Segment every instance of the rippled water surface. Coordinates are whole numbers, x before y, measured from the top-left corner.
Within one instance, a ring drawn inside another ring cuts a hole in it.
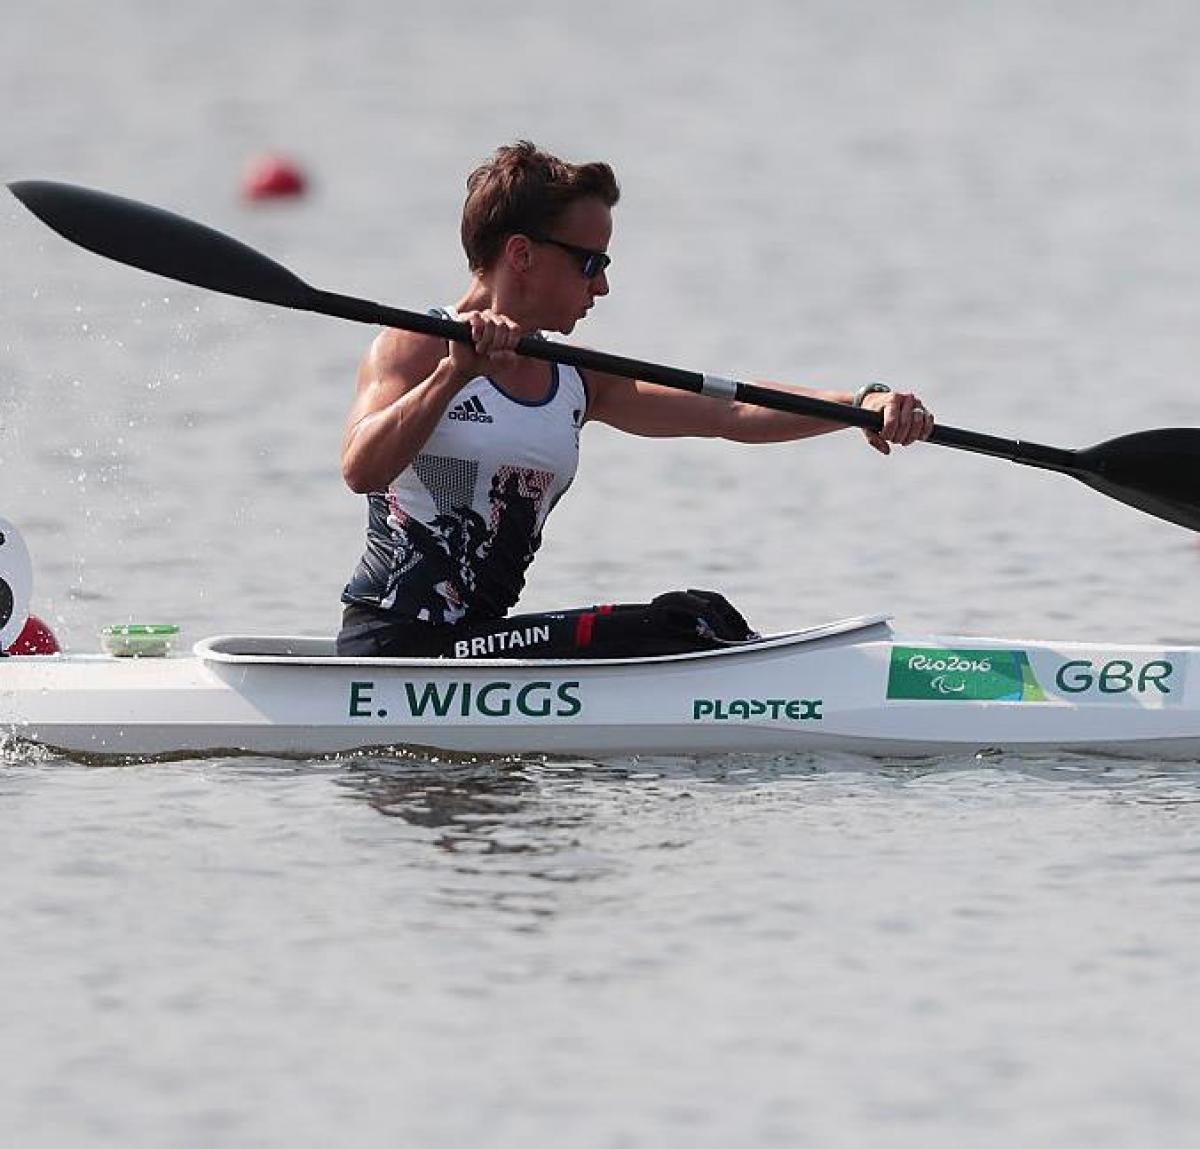
[[[418,755],[296,763],[253,758],[91,767],[8,747],[0,770],[0,1128],[12,1145],[829,1146],[1180,1146],[1197,1126],[1200,1045],[1186,1009],[1199,990],[1200,772],[1191,765],[997,757],[902,764],[835,758],[440,761]],[[574,158],[608,157],[622,181],[610,295],[578,336],[595,347],[713,372],[850,388],[875,377],[918,390],[945,423],[1062,446],[1083,446],[1147,427],[1195,424],[1200,291],[1199,19],[1190,5],[894,3],[520,5],[413,8],[379,3],[97,7],[53,1],[6,10],[0,49],[3,178],[60,177],[164,204],[245,238],[319,286],[414,308],[455,299],[464,281],[455,237],[464,173],[498,143],[525,135]],[[34,607],[74,649],[95,649],[101,625],[134,619],[178,621],[189,640],[222,631],[330,633],[365,518],[336,471],[340,424],[367,329],[203,293],[142,275],[74,249],[0,198],[0,513],[20,524],[37,561]],[[902,630],[1145,642],[1200,639],[1191,588],[1200,558],[1193,537],[1058,477],[935,447],[881,460],[853,432],[785,447],[635,440],[590,427],[578,483],[551,520],[524,605],[633,600],[684,584],[722,588],[764,631],[889,610]],[[236,196],[242,164],[272,146],[293,152],[314,176],[313,194],[294,204],[249,209]]]

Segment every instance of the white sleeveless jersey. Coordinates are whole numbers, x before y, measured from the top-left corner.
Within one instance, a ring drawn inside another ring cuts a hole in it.
[[[367,549],[343,595],[343,602],[367,605],[393,614],[399,619],[443,623],[503,616],[519,597],[527,568],[540,544],[544,520],[575,477],[578,462],[579,434],[587,408],[587,391],[581,375],[573,368],[547,363],[548,394],[540,402],[514,398],[488,377],[473,378],[454,398],[413,463],[392,481],[387,490],[370,494]]]

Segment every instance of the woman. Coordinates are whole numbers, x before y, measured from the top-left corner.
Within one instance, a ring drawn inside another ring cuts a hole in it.
[[[741,442],[770,442],[805,438],[839,429],[835,424],[517,356],[512,349],[523,335],[549,330],[567,335],[609,289],[607,253],[619,188],[608,164],[570,164],[522,142],[501,148],[468,178],[461,234],[473,278],[450,315],[470,324],[473,346],[391,329],[379,334],[362,362],[342,447],[342,472],[350,488],[369,497],[367,548],[343,595],[345,611],[338,652],[351,655],[600,657],[688,650],[753,637],[741,616],[718,595],[696,591],[665,594],[652,603],[506,618],[540,542],[544,519],[575,476],[580,427],[591,419],[637,435],[720,437]],[[856,403],[882,413],[883,429],[866,437],[881,452],[928,437],[934,420],[914,396],[873,383],[853,394],[794,389],[841,403]]]

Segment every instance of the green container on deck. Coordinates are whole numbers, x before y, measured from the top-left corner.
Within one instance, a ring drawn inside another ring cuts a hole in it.
[[[129,624],[104,626],[101,633],[102,645],[105,652],[116,657],[163,657],[169,654],[179,634],[179,626],[172,624]]]

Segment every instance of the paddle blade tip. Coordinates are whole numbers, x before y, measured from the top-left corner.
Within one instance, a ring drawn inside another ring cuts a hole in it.
[[[21,204],[36,215],[38,213],[35,205],[38,198],[39,185],[45,181],[31,180],[17,180],[7,182],[7,188]]]
[[[42,179],[25,179],[8,182],[7,187],[22,205],[49,227],[69,239],[76,239],[71,233],[70,224],[73,214],[89,201],[102,195],[89,189],[67,183]]]
[[[38,214],[38,205],[50,189],[57,188],[67,188],[71,185],[58,184],[53,181],[34,179],[23,179],[8,182],[6,186],[19,201],[28,208]]]

